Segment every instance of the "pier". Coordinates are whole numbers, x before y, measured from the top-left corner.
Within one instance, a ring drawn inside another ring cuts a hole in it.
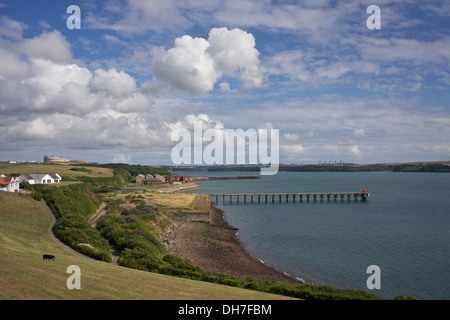
[[[219,203],[219,199],[221,199],[223,203],[234,203],[232,202],[240,203],[255,202],[259,203],[264,202],[264,203],[285,202],[303,202],[304,199],[306,202],[313,201],[325,201],[361,200],[365,201],[370,196],[369,191],[366,189],[359,192],[342,192],[320,193],[261,193],[229,194],[209,194],[210,199],[215,200],[216,203]]]

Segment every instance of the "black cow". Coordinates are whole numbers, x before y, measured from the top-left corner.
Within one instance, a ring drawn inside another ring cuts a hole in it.
[[[43,260],[53,260],[53,261],[55,260],[55,256],[53,255],[44,254],[43,256]]]

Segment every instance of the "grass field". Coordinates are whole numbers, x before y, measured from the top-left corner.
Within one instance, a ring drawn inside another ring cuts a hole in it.
[[[68,165],[42,164],[18,164],[0,163],[0,173],[7,174],[11,174],[44,173],[57,173],[61,176],[70,177],[84,176],[96,178],[99,177],[113,177],[113,169],[108,168],[92,167],[86,167],[87,171],[78,171],[70,170],[74,168],[79,170],[80,166]]]
[[[121,267],[109,263],[93,260],[74,252],[52,237],[49,231],[53,218],[42,202],[35,201],[30,197],[0,191],[0,300],[13,299],[17,300],[26,299],[40,299],[44,300],[59,299],[155,299],[163,300],[188,299],[288,299],[285,297],[220,285],[168,276]],[[68,290],[66,283],[68,277],[67,268],[72,265],[78,265],[81,271],[81,289]],[[56,255],[56,261],[43,261],[42,255],[46,253]]]

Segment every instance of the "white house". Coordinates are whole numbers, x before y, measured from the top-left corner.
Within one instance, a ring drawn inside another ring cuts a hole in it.
[[[19,176],[20,182],[27,182],[30,184],[49,184],[58,183],[60,182],[62,178],[56,173],[50,173],[46,174],[26,174]]]
[[[19,191],[19,177],[15,177],[7,176],[2,174],[1,176],[0,174],[0,191],[5,191],[12,192]]]

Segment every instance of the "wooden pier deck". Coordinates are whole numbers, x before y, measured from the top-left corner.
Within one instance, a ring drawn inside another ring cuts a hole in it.
[[[264,203],[273,202],[290,202],[288,201],[296,202],[297,197],[300,203],[304,199],[307,201],[318,201],[316,200],[324,201],[325,199],[328,201],[335,200],[333,201],[342,200],[361,200],[365,201],[370,195],[369,191],[366,189],[359,192],[340,192],[318,193],[256,193],[234,194],[209,194],[210,199],[215,200],[218,204],[220,197],[223,203],[227,202],[231,203],[234,201],[239,203],[242,198],[243,203],[266,202]]]

